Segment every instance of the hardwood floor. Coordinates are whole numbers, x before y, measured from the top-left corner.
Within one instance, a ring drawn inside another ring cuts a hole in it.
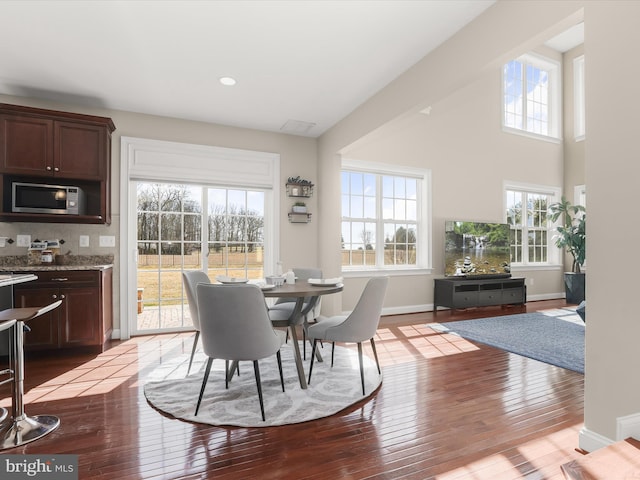
[[[191,352],[192,334],[172,334],[141,337],[115,343],[104,354],[28,358],[26,367],[25,396],[27,415],[54,414],[62,420],[58,430],[33,443],[1,453],[79,454],[79,479],[247,479],[467,479],[563,479],[559,465],[582,456],[575,451],[583,418],[583,375],[431,330],[425,324],[565,306],[563,301],[530,302],[526,307],[473,309],[466,311],[427,313],[383,318],[376,341],[384,375],[382,386],[370,398],[332,417],[302,424],[268,428],[223,428],[185,422],[164,416],[147,403],[142,388],[146,375],[162,362],[178,354]],[[1,406],[10,406],[7,385],[0,388]]]

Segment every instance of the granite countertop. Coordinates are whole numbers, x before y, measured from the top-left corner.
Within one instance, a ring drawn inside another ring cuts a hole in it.
[[[0,275],[0,287],[3,287],[35,280],[38,278],[34,275],[24,274],[18,275]]]
[[[42,265],[29,265],[27,256],[0,256],[0,272],[49,271],[80,270],[105,270],[113,267],[113,255],[64,255],[65,264],[55,264],[57,263]]]

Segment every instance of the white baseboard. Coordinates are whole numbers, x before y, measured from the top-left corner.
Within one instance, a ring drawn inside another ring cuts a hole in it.
[[[623,440],[627,438],[632,437],[636,439],[640,439],[640,413],[633,414],[617,418],[616,440]]]
[[[565,296],[564,292],[560,293],[553,293],[543,294],[531,295],[527,294],[527,301],[533,301],[552,300],[565,298]]]
[[[416,313],[427,312],[433,310],[433,304],[425,304],[421,305],[414,305],[394,307],[383,308],[382,315],[398,315]]]
[[[112,330],[111,339],[121,339],[121,334],[120,329],[114,329]]]
[[[583,427],[579,434],[579,447],[583,450],[588,452],[592,452],[612,444],[614,441],[610,439],[592,431],[588,430],[587,428]]]

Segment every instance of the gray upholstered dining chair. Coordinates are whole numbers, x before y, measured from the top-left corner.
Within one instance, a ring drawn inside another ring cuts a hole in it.
[[[197,300],[196,287],[199,283],[211,284],[210,279],[206,273],[200,270],[196,270],[194,271],[186,271],[182,273],[185,290],[191,318],[194,327],[196,331],[192,348],[187,374],[188,375],[190,371],[200,334],[200,323]]]
[[[381,372],[374,340],[379,322],[389,277],[374,277],[369,280],[354,310],[347,316],[341,315],[328,318],[319,316],[317,323],[308,327],[307,335],[313,342],[308,382],[310,384],[317,341],[327,341],[332,342],[332,360],[331,365],[333,366],[335,342],[347,342],[358,343],[358,354],[363,395],[365,394],[365,390],[362,345],[363,341],[370,340],[379,375]]]
[[[253,361],[254,370],[260,404],[262,419],[265,420],[264,407],[258,360],[276,354],[283,392],[285,390],[280,350],[285,340],[285,333],[274,329],[271,322],[263,295],[259,287],[253,284],[224,285],[199,283],[196,289],[203,349],[208,358],[195,413],[198,413],[211,368],[213,359],[225,359],[225,388],[229,387],[228,362]]]
[[[269,308],[269,314],[275,327],[286,327],[290,326],[288,321],[294,309],[296,302],[296,298],[286,297],[282,297],[277,299],[274,305]],[[315,322],[320,314],[321,306],[321,297],[317,298],[315,304],[311,309],[309,303],[312,297],[305,297],[303,302],[302,311],[304,312],[303,319],[303,358],[306,359],[306,330],[311,322]],[[301,267],[297,267],[292,269],[298,281],[306,282],[309,278],[314,278],[318,279],[322,278],[322,270],[318,268]],[[295,326],[290,327],[295,329]]]

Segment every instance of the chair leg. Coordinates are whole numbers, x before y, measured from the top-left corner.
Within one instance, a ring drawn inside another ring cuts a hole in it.
[[[208,358],[207,362],[204,376],[197,404],[195,414],[197,416],[200,407],[201,401],[203,396],[210,372],[212,363],[213,362],[213,358]]]
[[[196,352],[197,345],[200,333],[199,331],[196,331],[193,344],[192,349],[190,360],[189,362],[187,376],[189,375],[190,369],[191,368],[195,352]]]
[[[279,350],[276,354],[278,365],[281,382],[282,387],[282,391],[285,392],[285,387],[283,373],[281,356],[281,352]]]
[[[331,361],[331,367],[335,366],[334,365],[334,358],[335,346],[335,342],[332,342],[332,346]]]
[[[307,340],[311,346],[314,342],[309,338],[307,339],[306,333],[308,328],[310,324],[305,320],[303,324],[303,360],[306,360],[306,342]],[[319,351],[317,354],[318,361],[322,361]],[[319,340],[319,344],[321,348],[323,348],[323,344],[322,340]],[[318,322],[313,322],[316,323]]]
[[[231,367],[229,367],[229,361],[225,361],[226,381],[225,385],[227,389],[228,387],[228,382],[232,380],[235,371],[236,373],[237,371],[237,375],[240,376],[239,365],[239,361],[235,361],[231,362]]]
[[[262,418],[263,421],[265,421],[265,415],[263,401],[263,396],[261,386],[260,374],[259,369],[258,361],[254,360],[253,362],[254,366],[254,370],[256,381],[259,399]]]
[[[317,345],[317,339],[314,339],[312,347],[311,359],[309,373],[308,379],[307,383],[310,384],[311,380],[311,376],[314,362]]]
[[[357,343],[358,349],[358,356],[360,369],[360,373],[362,386],[363,395],[365,395],[364,371],[363,368],[363,359],[362,344],[363,343],[359,342]]]
[[[381,371],[378,358],[377,352],[375,344],[374,338],[371,338],[370,341],[377,367],[379,375],[380,373],[381,375]]]

